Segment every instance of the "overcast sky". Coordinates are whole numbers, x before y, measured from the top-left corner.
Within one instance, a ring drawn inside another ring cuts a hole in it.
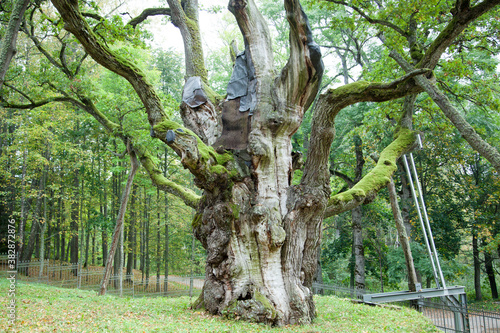
[[[165,24],[165,20],[160,17],[151,17],[147,26],[149,30],[155,35],[151,46],[166,49],[173,48],[183,54],[183,43],[181,35],[178,28],[174,27],[171,23]],[[200,27],[204,44],[205,51],[215,43],[220,46],[218,35],[218,31],[223,28],[221,21],[222,14],[215,14],[200,10]],[[143,0],[139,1],[129,0],[127,7],[132,7],[137,11],[131,15],[137,15],[145,8],[161,7],[167,5],[162,5],[161,1],[157,0]],[[212,6],[221,6],[223,14],[229,11],[227,9],[228,0],[199,0],[200,8],[208,8]]]

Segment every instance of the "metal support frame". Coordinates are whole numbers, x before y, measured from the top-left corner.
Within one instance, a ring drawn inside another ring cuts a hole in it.
[[[440,265],[438,253],[435,245],[429,220],[427,213],[422,191],[412,153],[409,153],[410,165],[406,155],[403,156],[403,160],[415,205],[418,215],[429,257],[432,265],[434,278],[436,283],[437,288],[422,289],[419,285],[416,292],[402,291],[372,294],[366,294],[362,296],[365,303],[381,303],[402,301],[415,300],[420,304],[427,298],[433,298],[438,297],[453,311],[456,331],[465,332],[469,332],[470,328],[468,319],[465,288],[462,286],[447,287],[442,270]],[[419,134],[418,139],[420,149],[422,149],[422,142]],[[416,184],[417,192],[415,189],[414,180]]]
[[[465,295],[465,287],[461,286],[453,286],[446,288],[436,288],[422,289],[418,291],[413,292],[407,291],[401,291],[381,293],[369,294],[363,295],[363,301],[369,303],[381,303],[403,301],[412,300],[416,300],[428,298],[441,297]]]
[[[409,182],[414,200],[419,219],[423,233],[426,246],[433,270],[435,281],[438,288],[442,287],[446,289],[446,285],[440,264],[438,254],[435,245],[429,220],[427,213],[422,191],[418,177],[412,153],[410,153],[411,170],[406,155],[403,156],[403,159]],[[417,185],[418,197],[415,188],[412,175],[412,171]],[[420,204],[418,203],[420,198]],[[423,217],[425,218],[425,224]]]

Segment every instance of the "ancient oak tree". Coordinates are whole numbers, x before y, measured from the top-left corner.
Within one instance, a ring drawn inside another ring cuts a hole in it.
[[[51,0],[64,22],[64,28],[73,34],[88,54],[98,63],[128,80],[141,100],[148,115],[151,135],[171,147],[179,156],[183,165],[195,176],[195,183],[203,192],[201,197],[177,185],[164,177],[145,148],[130,133],[126,134],[95,107],[91,99],[83,96],[67,101],[91,114],[112,134],[125,140],[131,147],[157,187],[182,198],[186,204],[196,209],[193,225],[195,235],[207,251],[204,289],[195,306],[204,308],[212,314],[224,314],[275,325],[310,323],[316,317],[311,287],[317,264],[317,250],[320,243],[323,218],[344,212],[373,199],[378,191],[388,184],[399,157],[414,146],[416,134],[410,127],[400,126],[394,134],[394,140],[380,154],[376,167],[350,189],[332,196],[330,188],[329,153],[334,134],[334,118],[345,107],[360,102],[382,102],[421,92],[422,87],[414,77],[430,78],[435,61],[423,61],[407,71],[406,75],[390,83],[357,82],[333,89],[320,96],[313,111],[308,111],[317,95],[324,69],[320,48],[314,41],[308,20],[299,0],[284,0],[284,6],[290,29],[288,63],[278,70],[274,63],[269,29],[254,0],[229,0],[228,8],[235,18],[245,42],[244,48],[235,59],[234,71],[224,97],[217,96],[210,87],[205,66],[198,20],[198,0],[167,0],[169,8],[147,10],[128,24],[134,28],[150,15],[169,15],[171,21],[180,31],[184,40],[186,79],[180,111],[183,125],[169,119],[154,88],[134,62],[117,55],[90,26],[88,20],[95,19],[84,12],[85,4],[75,0]],[[314,112],[310,145],[300,184],[292,185],[293,166],[291,137],[298,129],[306,112]],[[453,27],[469,23],[451,21],[436,40],[453,40],[459,31]],[[438,59],[444,51],[439,47],[429,47],[423,59]],[[469,3],[459,10],[469,10]]]

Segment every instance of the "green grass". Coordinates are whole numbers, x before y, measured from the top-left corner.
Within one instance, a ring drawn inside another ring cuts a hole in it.
[[[355,304],[347,300],[331,297],[316,297],[318,317],[312,325],[272,328],[258,324],[230,320],[190,310],[189,305],[192,300],[188,297],[170,298],[120,298],[112,296],[97,297],[95,292],[81,290],[57,288],[44,285],[19,283],[16,288],[17,318],[15,326],[9,327],[6,319],[7,292],[8,286],[6,278],[0,278],[0,331],[19,332],[226,332],[393,332],[439,332],[427,319],[414,310],[406,309],[392,309]]]

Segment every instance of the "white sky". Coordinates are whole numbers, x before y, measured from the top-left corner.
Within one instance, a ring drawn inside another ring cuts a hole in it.
[[[212,6],[222,6],[222,14],[215,14],[200,10],[200,27],[204,44],[205,51],[214,43],[221,45],[218,39],[218,31],[223,28],[221,18],[224,13],[228,12],[227,8],[228,0],[199,0],[200,8],[204,8]],[[183,41],[179,29],[175,27],[171,23],[165,24],[165,19],[159,16],[149,18],[148,30],[155,36],[151,46],[166,49],[173,48],[183,55]],[[135,15],[137,15],[144,9],[149,8],[167,6],[161,4],[160,0],[141,0],[140,2],[131,0],[129,6],[133,7],[136,11]]]

